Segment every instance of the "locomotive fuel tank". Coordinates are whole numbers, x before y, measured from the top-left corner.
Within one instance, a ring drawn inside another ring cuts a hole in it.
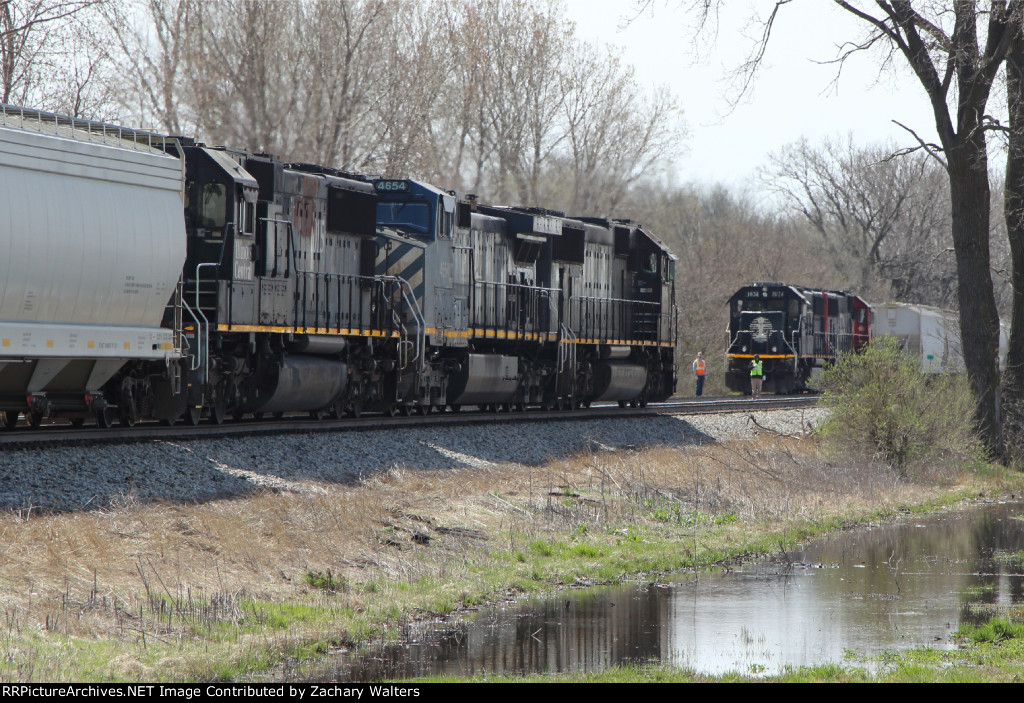
[[[647,369],[643,366],[621,362],[602,362],[594,365],[593,396],[593,401],[610,401],[629,400],[637,397],[645,388],[648,378]]]
[[[333,404],[345,389],[348,376],[347,364],[336,360],[311,356],[288,356],[280,363],[268,363],[256,377],[255,381],[258,385],[250,395],[252,406],[245,409],[255,412],[281,412],[325,408]]]
[[[510,402],[514,399],[519,380],[517,357],[479,354],[469,354],[458,370],[454,374],[448,389],[448,403],[461,405]]]

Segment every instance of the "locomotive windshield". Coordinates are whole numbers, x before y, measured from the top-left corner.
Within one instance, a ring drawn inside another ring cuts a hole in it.
[[[377,202],[377,225],[389,226],[401,230],[412,230],[420,234],[426,235],[430,233],[431,218],[429,206],[425,203],[419,202]]]

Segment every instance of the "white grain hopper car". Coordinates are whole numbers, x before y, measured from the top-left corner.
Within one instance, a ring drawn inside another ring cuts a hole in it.
[[[182,202],[183,176],[182,162],[149,145],[142,133],[0,106],[0,411],[7,411],[9,421],[21,410],[34,422],[58,407],[87,410],[87,394],[99,391],[127,362],[167,362],[175,353],[172,330],[161,327],[162,317],[181,275],[186,247]]]
[[[872,306],[873,314],[872,335],[876,337],[892,336],[898,340],[905,351],[920,360],[922,372],[931,373],[954,373],[963,371],[964,367],[958,313],[928,306],[899,303],[885,303]],[[1008,335],[1006,325],[1000,324],[1000,365],[1004,367]]]
[[[874,316],[872,330],[875,337],[890,336],[896,338],[907,353],[920,360],[922,372],[930,373],[946,373],[963,371],[964,366],[959,329],[959,318],[957,313],[927,306],[898,303],[885,303],[872,306]]]

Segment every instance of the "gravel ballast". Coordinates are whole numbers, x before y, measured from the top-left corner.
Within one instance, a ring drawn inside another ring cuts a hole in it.
[[[374,473],[399,466],[409,469],[434,470],[515,463],[536,465],[578,452],[642,446],[683,446],[750,437],[766,431],[798,435],[823,416],[820,409],[687,416],[675,415],[439,427],[236,437],[211,439],[161,440],[111,445],[5,449],[0,458],[0,509],[59,511],[107,508],[131,502],[172,501],[196,502],[243,495],[259,488],[290,491],[322,491],[329,484],[350,484]]]

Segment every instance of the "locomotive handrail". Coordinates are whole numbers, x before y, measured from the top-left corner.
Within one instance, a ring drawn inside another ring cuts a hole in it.
[[[196,326],[197,332],[197,347],[201,339],[201,330],[203,325],[184,299],[181,299],[182,308],[193,320]],[[202,359],[203,355],[201,349],[198,356],[194,354],[188,354],[193,358],[190,362],[189,369],[194,371],[199,369],[202,363]],[[187,336],[182,335],[182,341],[190,347]],[[191,352],[191,348],[189,350]]]

